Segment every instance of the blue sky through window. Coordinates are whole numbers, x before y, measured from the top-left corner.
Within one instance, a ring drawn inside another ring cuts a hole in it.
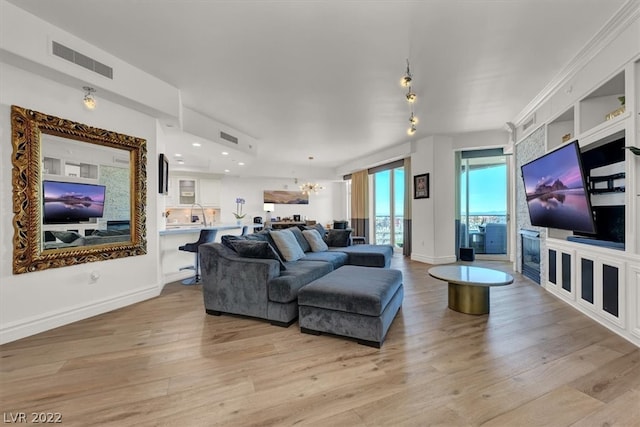
[[[391,203],[391,170],[378,172],[374,175],[375,179],[375,212],[377,216],[389,216]],[[398,217],[404,217],[404,168],[398,168],[393,170],[394,176],[395,193],[394,202],[395,215]]]
[[[506,215],[507,207],[507,191],[506,168],[505,163],[491,166],[475,168],[470,168],[469,183],[469,207],[470,215]],[[464,216],[466,212],[465,196],[467,193],[467,184],[463,173],[461,179],[461,211]]]

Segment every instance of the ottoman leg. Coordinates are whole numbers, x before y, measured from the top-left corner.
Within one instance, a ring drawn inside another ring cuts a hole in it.
[[[381,348],[383,342],[371,341],[356,339],[357,343],[362,345],[377,348]]]

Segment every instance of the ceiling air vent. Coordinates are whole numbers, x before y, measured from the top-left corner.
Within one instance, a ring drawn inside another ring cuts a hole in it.
[[[120,157],[115,156],[113,157],[113,161],[114,163],[125,164],[129,165],[129,159],[127,158]]]
[[[238,138],[226,133],[221,131],[220,134],[220,138],[235,144],[238,144]]]
[[[52,54],[68,61],[76,64],[110,79],[113,79],[113,70],[112,68],[76,51],[73,50],[57,42],[52,41]]]
[[[535,114],[534,114],[531,116],[523,123],[522,128],[523,132],[527,131],[527,129],[528,129],[535,124]]]

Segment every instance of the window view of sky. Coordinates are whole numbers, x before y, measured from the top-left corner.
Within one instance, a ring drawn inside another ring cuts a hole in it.
[[[506,164],[500,164],[496,165],[474,168],[470,168],[469,181],[469,215],[506,215],[507,207],[507,195]],[[467,193],[467,183],[463,173],[461,181],[461,209],[463,216],[466,212],[465,196]]]
[[[390,170],[383,171],[375,173],[375,210],[376,216],[389,216],[391,203],[391,174],[393,171],[394,177],[394,184],[395,188],[394,201],[395,217],[404,217],[404,168],[397,168],[392,171]]]

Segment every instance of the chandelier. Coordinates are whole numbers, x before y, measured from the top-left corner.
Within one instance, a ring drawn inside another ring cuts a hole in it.
[[[303,194],[308,195],[312,193],[316,194],[321,190],[325,188],[316,183],[310,183],[308,182],[300,186],[300,190],[301,190]]]

